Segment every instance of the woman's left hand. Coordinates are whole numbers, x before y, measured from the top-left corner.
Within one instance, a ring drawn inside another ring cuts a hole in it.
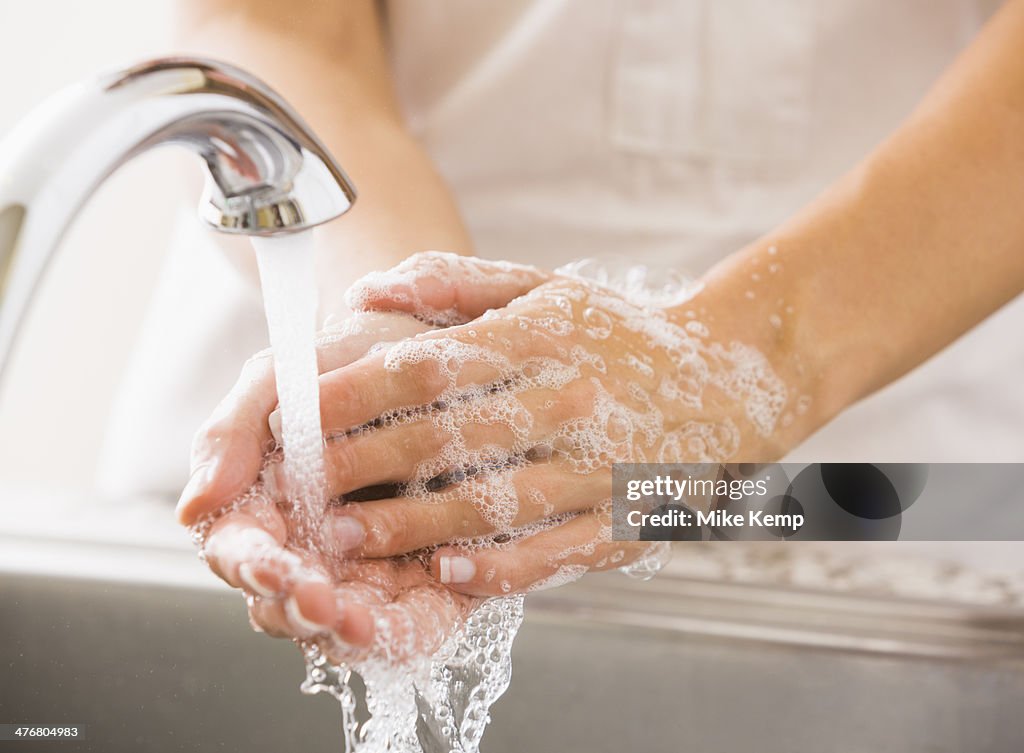
[[[344,546],[353,558],[385,558],[441,545],[429,559],[432,575],[458,592],[480,596],[497,595],[565,582],[587,571],[623,566],[645,553],[649,544],[612,541],[610,521],[611,471],[616,462],[726,462],[740,453],[763,460],[778,453],[770,438],[788,398],[786,387],[760,352],[735,342],[718,342],[682,309],[675,320],[668,312],[634,304],[611,291],[577,279],[549,276],[529,292],[471,322],[425,333],[321,376],[321,405],[330,496],[344,503],[331,507],[332,527],[344,532]],[[428,318],[498,298],[508,290],[507,276],[484,263],[459,258],[458,268],[473,266],[473,284],[437,274],[438,254],[407,261],[404,275],[380,278],[358,287],[352,299],[364,309],[404,309]],[[383,499],[344,502],[356,490],[392,486],[402,491]]]

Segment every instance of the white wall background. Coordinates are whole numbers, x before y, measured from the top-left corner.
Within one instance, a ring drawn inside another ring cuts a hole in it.
[[[42,485],[79,490],[90,488],[106,415],[161,262],[175,205],[182,200],[175,162],[188,157],[170,150],[147,155],[119,171],[92,199],[63,242],[39,292],[8,373],[0,385],[0,484]],[[29,110],[49,94],[78,79],[146,58],[173,52],[173,2],[168,0],[36,0],[32,2],[0,0],[0,137]]]

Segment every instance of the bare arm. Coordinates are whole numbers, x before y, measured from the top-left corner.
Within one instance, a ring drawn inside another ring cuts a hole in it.
[[[256,74],[282,94],[305,118],[351,176],[360,196],[350,213],[321,229],[318,250],[323,314],[344,312],[344,292],[353,280],[372,270],[386,269],[418,250],[439,249],[471,254],[470,241],[451,196],[426,154],[406,130],[394,95],[379,22],[372,0],[336,2],[257,0],[181,0],[181,39],[187,51],[229,61]],[[252,255],[243,243],[234,256],[243,264],[252,264]]]
[[[840,182],[786,224],[722,263],[707,276],[705,292],[693,304],[715,311],[718,331],[742,340],[758,339],[813,399],[813,407],[782,444],[789,447],[849,405],[920,364],[1024,290],[1024,54],[1024,1],[1010,0],[941,79],[907,122]]]

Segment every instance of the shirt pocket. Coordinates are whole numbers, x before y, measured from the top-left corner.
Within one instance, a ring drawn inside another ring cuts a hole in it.
[[[607,113],[609,139],[615,148],[632,154],[714,161],[757,168],[791,164],[805,155],[809,130],[814,34],[814,0],[620,0]]]

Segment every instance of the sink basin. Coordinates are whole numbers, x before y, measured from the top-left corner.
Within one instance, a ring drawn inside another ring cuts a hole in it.
[[[485,752],[556,751],[563,753],[618,751],[721,753],[755,749],[761,753],[982,753],[1017,753],[1024,737],[1024,612],[1013,606],[973,606],[706,581],[668,574],[643,584],[616,574],[589,577],[576,584],[527,597],[527,618],[514,647],[513,685],[492,710],[493,722],[482,743]],[[339,711],[331,698],[301,696],[302,662],[294,645],[251,632],[241,599],[205,572],[184,541],[79,541],[23,531],[0,536],[0,722],[77,723],[87,727],[84,741],[10,743],[13,750],[156,751],[340,751]]]

